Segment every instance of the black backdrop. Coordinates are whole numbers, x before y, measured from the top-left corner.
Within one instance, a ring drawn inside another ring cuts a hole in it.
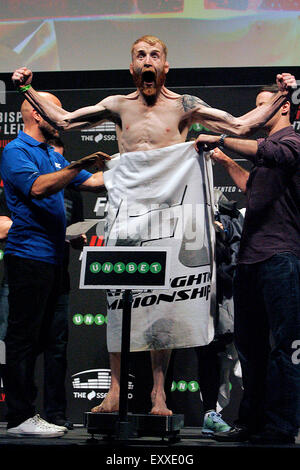
[[[70,330],[68,354],[68,372],[66,381],[69,417],[77,423],[83,423],[83,413],[99,402],[106,394],[109,386],[110,374],[108,356],[106,348],[106,308],[104,290],[79,290],[80,259],[78,251],[71,250],[70,269],[71,283],[69,323]],[[257,86],[273,82],[276,74],[282,71],[274,68],[265,69],[236,69],[180,70],[170,71],[167,86],[181,94],[186,93],[198,96],[212,106],[228,111],[237,117],[254,107]],[[94,103],[111,94],[125,94],[132,91],[131,77],[127,71],[79,73],[75,72],[57,73],[36,73],[34,79],[35,89],[51,91],[57,95],[67,110],[71,110]],[[185,424],[189,426],[198,426],[202,424],[201,387],[198,378],[198,364],[194,349],[174,350],[169,370],[167,387],[169,404],[174,412],[185,413]],[[106,123],[92,130],[67,132],[61,134],[66,146],[66,155],[69,160],[75,160],[98,149],[112,155],[117,152],[117,142],[113,123]],[[137,411],[148,411],[150,407],[150,396],[152,377],[149,353],[133,353],[131,357],[130,398],[130,409]],[[6,84],[6,104],[0,104],[0,153],[5,145],[16,136],[22,125],[19,109],[22,99],[13,89],[8,75],[4,75],[0,78]],[[214,186],[222,190],[228,199],[237,200],[239,209],[244,206],[244,197],[225,172],[220,166],[215,165],[213,169],[214,175]],[[231,380],[232,387],[230,404],[224,409],[223,416],[230,421],[235,419],[242,390],[238,379],[232,373]],[[97,207],[105,201],[106,193],[96,194],[83,193],[84,209],[84,218],[98,218]],[[93,227],[87,234],[89,245],[94,246],[103,242]],[[4,421],[5,403],[4,390],[0,387],[0,420]],[[188,139],[192,139],[200,132],[207,132],[199,125],[194,125],[190,130]],[[40,359],[37,369],[37,383],[42,385],[43,366]],[[251,165],[237,155],[231,154],[247,170]],[[42,407],[42,392],[38,398],[38,406]],[[296,68],[289,68],[296,76],[297,72]],[[300,123],[296,121],[295,128],[300,127]],[[4,268],[0,259],[0,269]]]

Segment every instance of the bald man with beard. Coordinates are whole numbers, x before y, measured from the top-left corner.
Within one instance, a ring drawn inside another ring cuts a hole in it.
[[[32,72],[25,67],[16,70],[12,77],[15,86],[23,92],[25,97],[52,125],[61,130],[71,130],[92,127],[105,121],[115,122],[120,153],[145,151],[167,147],[185,142],[190,126],[197,122],[216,132],[229,132],[234,135],[247,135],[254,131],[275,113],[289,92],[289,88],[294,85],[295,79],[290,73],[277,74],[279,91],[269,103],[262,108],[257,108],[242,116],[237,118],[224,111],[213,108],[199,98],[191,95],[180,95],[169,90],[165,85],[166,76],[169,70],[169,64],[167,60],[167,48],[163,41],[154,36],[146,35],[136,40],[132,45],[130,69],[136,88],[134,92],[127,95],[117,95],[109,96],[93,106],[89,106],[69,112],[43,99],[31,86]],[[150,350],[153,374],[153,388],[151,394],[152,406],[151,413],[158,415],[171,415],[172,411],[167,408],[164,388],[165,378],[171,353],[170,349]],[[118,412],[120,384],[120,351],[110,350],[111,386],[108,394],[101,404],[93,409],[94,412]],[[110,320],[107,328],[110,330]]]
[[[58,437],[63,435],[67,428],[47,423],[35,411],[34,401],[36,394],[34,379],[35,362],[38,355],[51,347],[51,338],[49,334],[59,291],[60,280],[64,249],[66,224],[63,189],[70,184],[80,189],[98,192],[103,186],[103,177],[102,170],[92,174],[84,169],[95,165],[102,169],[103,158],[110,158],[100,152],[83,158],[71,164],[59,153],[46,143],[50,137],[57,136],[58,132],[25,100],[21,107],[25,130],[19,133],[18,137],[8,144],[3,151],[0,170],[3,181],[7,203],[13,223],[8,233],[4,259],[8,277],[9,295],[9,310],[7,334],[5,338],[6,350],[6,366],[4,380],[7,409],[7,433],[12,436],[37,437]],[[38,93],[46,100],[60,107],[61,103],[56,96],[48,93]]]

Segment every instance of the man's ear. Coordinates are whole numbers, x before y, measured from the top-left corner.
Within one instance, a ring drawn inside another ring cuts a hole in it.
[[[42,119],[41,115],[34,109],[32,111],[32,115],[34,119],[38,122],[40,122]]]
[[[129,69],[132,76],[133,74],[133,64],[131,63],[129,67]]]
[[[287,101],[282,105],[281,110],[282,110],[282,114],[286,115],[290,110],[290,103],[291,102]]]
[[[168,72],[170,67],[168,62],[166,61],[164,65],[164,70],[167,75]]]

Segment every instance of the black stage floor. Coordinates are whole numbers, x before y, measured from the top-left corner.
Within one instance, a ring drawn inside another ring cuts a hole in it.
[[[49,459],[50,465],[56,458],[65,457],[72,457],[72,467],[83,460],[88,466],[96,464],[94,460],[89,462],[89,457],[97,459],[97,464],[107,465],[119,465],[129,468],[156,468],[161,466],[165,468],[170,464],[181,465],[189,469],[203,462],[202,458],[216,459],[222,466],[225,461],[232,462],[232,459],[243,459],[243,462],[257,464],[257,458],[265,457],[274,459],[282,455],[286,458],[300,457],[300,433],[295,444],[291,445],[271,446],[253,445],[249,443],[219,443],[212,439],[206,439],[201,436],[201,428],[184,427],[180,432],[180,438],[178,442],[170,443],[167,439],[163,440],[159,437],[144,437],[137,439],[130,439],[124,443],[116,440],[107,440],[104,436],[98,435],[92,436],[83,425],[77,425],[62,437],[49,439],[27,438],[20,438],[7,436],[5,423],[0,423],[0,453],[1,459],[5,457],[12,458],[14,462],[19,459],[22,464],[23,458],[39,456],[43,458],[43,466]]]

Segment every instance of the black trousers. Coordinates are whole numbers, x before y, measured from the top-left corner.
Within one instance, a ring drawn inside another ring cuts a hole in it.
[[[210,410],[216,410],[220,385],[220,380],[221,368],[220,364],[219,353],[225,351],[226,344],[229,344],[232,340],[232,335],[228,334],[219,339],[214,339],[210,344],[203,346],[195,347],[195,351],[198,359],[198,373],[200,389],[202,394],[203,408],[204,413]]]
[[[9,312],[7,333],[5,338],[6,350],[6,364],[4,378],[4,387],[6,395],[8,429],[16,426],[35,414],[34,402],[36,397],[36,388],[34,382],[34,372],[36,360],[39,354],[44,351],[49,345],[48,333],[51,329],[51,325],[59,292],[61,269],[55,265],[12,255],[5,255],[4,260],[7,269],[9,290]]]

